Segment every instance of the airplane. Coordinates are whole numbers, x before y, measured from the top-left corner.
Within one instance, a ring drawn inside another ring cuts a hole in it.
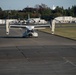
[[[9,23],[9,20],[6,20],[6,34],[9,35],[9,32],[10,28],[25,28],[25,32],[24,32],[22,37],[38,37],[38,33],[34,30],[39,29],[45,29],[46,27],[50,27],[52,32],[52,34],[54,34],[55,28],[55,20],[54,18],[51,22],[51,24],[46,25],[48,24],[39,24],[41,25],[37,24],[36,25],[34,24],[31,25],[30,22],[27,22],[29,23],[25,25],[19,24],[21,25],[17,24],[13,24],[13,25]],[[28,15],[28,21],[30,21],[29,19],[30,19],[29,13]]]
[[[10,29],[11,28],[21,28],[25,29],[25,32],[24,32],[22,37],[38,37],[38,33],[34,30],[40,29],[44,29],[49,26],[50,27],[51,27],[50,24],[46,25],[29,25],[31,24],[27,25],[29,24],[25,25],[20,25],[16,24],[14,25],[13,23],[13,25],[9,23],[8,19],[6,22],[6,34],[9,35]]]

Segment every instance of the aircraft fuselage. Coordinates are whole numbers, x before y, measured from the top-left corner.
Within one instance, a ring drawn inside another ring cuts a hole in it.
[[[28,29],[23,33],[23,37],[38,37],[38,33],[33,30],[28,30]]]

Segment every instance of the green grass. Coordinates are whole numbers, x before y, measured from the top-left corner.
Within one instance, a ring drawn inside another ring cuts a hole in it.
[[[76,26],[72,27],[69,27],[73,25],[72,24],[69,26],[66,25],[68,24],[64,25],[61,25],[64,27],[61,27],[57,28],[59,27],[55,28],[55,34],[61,36],[69,38],[76,40]],[[50,28],[45,28],[47,29],[41,30],[41,31],[49,33],[52,33]]]
[[[68,38],[75,39],[76,41],[76,27],[71,27],[73,28],[69,27],[67,28],[56,28],[55,33],[57,35],[63,36]]]

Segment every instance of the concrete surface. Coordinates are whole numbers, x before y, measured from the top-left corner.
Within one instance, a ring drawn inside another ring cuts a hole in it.
[[[5,30],[4,26],[0,26],[0,75],[76,75],[76,41],[60,37],[48,34],[41,32],[38,31],[39,35],[39,37],[37,38],[21,38],[22,34],[24,30],[14,29],[15,30],[11,29],[10,33],[11,32],[9,36],[6,36],[5,31]]]

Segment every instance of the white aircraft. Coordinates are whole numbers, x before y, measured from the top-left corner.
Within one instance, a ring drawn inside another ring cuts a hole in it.
[[[49,26],[50,28],[50,24],[46,25],[13,25],[9,24],[9,21],[6,21],[6,34],[9,35],[10,29],[11,28],[25,28],[25,32],[24,32],[22,37],[38,37],[38,33],[34,30],[39,29],[46,29],[44,28]]]
[[[39,29],[44,29],[49,26],[49,27],[53,29],[51,29],[52,33],[53,34],[54,34],[55,28],[55,21],[57,20],[53,19],[51,23],[51,24],[46,25],[48,24],[44,25],[46,24],[40,25],[42,24],[38,25],[37,24],[35,25],[29,25],[29,23],[26,25],[21,25],[17,24],[19,25],[14,25],[13,23],[13,25],[9,23],[9,20],[6,20],[6,34],[9,35],[9,32],[10,28],[25,28],[25,32],[23,33],[23,37],[38,37],[38,33],[34,30]],[[30,18],[30,17],[28,14],[28,22]]]

